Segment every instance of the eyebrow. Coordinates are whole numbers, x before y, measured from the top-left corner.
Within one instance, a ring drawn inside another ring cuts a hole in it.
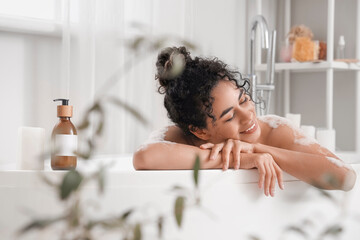
[[[234,108],[232,107],[228,107],[230,108],[225,109],[221,114],[219,118],[220,119],[221,118],[226,114]],[[244,91],[241,91],[241,89],[239,95],[238,99],[239,101]]]

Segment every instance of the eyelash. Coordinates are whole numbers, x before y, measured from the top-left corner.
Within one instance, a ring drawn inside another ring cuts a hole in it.
[[[225,121],[228,122],[232,120],[235,116],[235,112],[234,115],[229,119]],[[239,104],[241,104],[245,103],[248,99],[246,96],[245,99]]]

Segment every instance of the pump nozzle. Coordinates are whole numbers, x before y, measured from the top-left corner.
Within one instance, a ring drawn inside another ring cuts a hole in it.
[[[55,99],[52,101],[62,101],[62,105],[58,105],[57,108],[57,116],[60,117],[72,117],[72,115],[73,107],[68,105],[69,99]]]
[[[52,101],[56,102],[54,101],[62,101],[62,105],[68,105],[69,99],[55,99]]]

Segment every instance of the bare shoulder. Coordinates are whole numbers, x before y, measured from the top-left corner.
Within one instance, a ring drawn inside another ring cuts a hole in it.
[[[178,143],[185,144],[189,145],[189,143],[188,139],[182,130],[178,127],[174,125],[168,127],[166,132],[165,135],[164,140],[167,141]]]
[[[315,154],[327,156],[335,156],[332,152],[318,144],[318,143],[315,139],[311,137],[306,135],[303,130],[296,126],[289,120],[285,118],[279,116],[273,115],[267,115],[270,116],[265,118],[261,117],[262,121],[268,124],[272,129],[269,135],[269,145],[276,147],[295,151]]]
[[[290,128],[291,123],[285,118],[275,115],[267,115],[257,118],[262,122],[263,122],[266,127],[270,129],[266,139],[267,139],[266,144],[269,145],[276,147],[283,148],[287,148],[288,150],[289,144],[289,143],[294,141],[294,130],[291,126]]]

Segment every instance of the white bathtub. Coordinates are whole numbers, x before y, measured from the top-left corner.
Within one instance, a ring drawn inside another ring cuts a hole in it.
[[[360,214],[360,188],[359,177],[353,190],[347,193],[339,191],[327,191],[340,201],[346,196],[345,208],[348,217],[338,218],[342,208],[321,195],[319,191],[287,174],[284,173],[285,191],[278,189],[274,198],[264,196],[263,191],[257,188],[258,175],[256,170],[229,170],[225,172],[218,170],[200,170],[200,189],[202,189],[202,205],[212,213],[194,208],[185,212],[182,229],[178,230],[172,215],[175,196],[169,189],[174,185],[178,185],[193,188],[192,171],[135,171],[132,167],[131,154],[118,157],[104,157],[98,158],[90,164],[80,164],[79,168],[89,173],[96,163],[115,160],[116,164],[109,171],[104,195],[97,198],[97,183],[92,183],[83,190],[84,199],[97,199],[101,204],[101,208],[97,211],[91,210],[90,213],[97,217],[119,213],[133,207],[142,208],[141,214],[135,214],[133,220],[164,213],[171,216],[165,225],[164,239],[248,239],[247,235],[253,235],[263,239],[303,239],[293,231],[284,231],[290,226],[301,226],[311,236],[324,229],[326,225],[342,219],[346,227],[341,239],[355,239],[360,233],[359,222],[349,220],[351,215]],[[36,171],[4,171],[0,172],[0,233],[1,239],[14,239],[13,232],[31,219],[25,213],[30,211],[38,216],[48,216],[55,213],[60,213],[61,209],[55,192],[40,180]],[[54,231],[36,232],[25,235],[24,239],[54,239],[57,235]],[[155,225],[145,228],[144,239],[155,239]],[[45,170],[45,174],[53,178],[59,178],[65,172]],[[355,170],[360,174],[360,164],[352,164]],[[110,235],[102,239],[114,239],[115,235]],[[305,224],[307,219],[312,219],[312,224]],[[348,162],[357,161],[349,156]]]

